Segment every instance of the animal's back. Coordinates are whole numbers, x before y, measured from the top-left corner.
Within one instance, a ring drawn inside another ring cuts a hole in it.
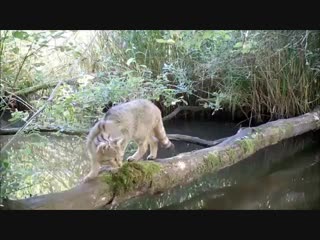
[[[161,113],[160,109],[149,100],[141,99],[137,99],[129,102],[117,105],[109,109],[105,116],[105,120],[111,120],[115,122],[125,135],[128,135],[129,138],[133,138],[139,140],[143,140],[159,123],[162,119]]]

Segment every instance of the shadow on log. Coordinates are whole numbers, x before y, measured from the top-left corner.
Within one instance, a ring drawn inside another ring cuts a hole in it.
[[[133,197],[147,193],[153,194],[163,192],[176,186],[189,183],[207,173],[218,171],[250,156],[261,149],[276,144],[281,141],[320,128],[320,109],[300,116],[288,119],[283,119],[271,122],[252,128],[240,129],[237,134],[226,139],[218,145],[187,153],[183,153],[173,157],[154,161],[143,161],[127,163],[116,172],[109,172],[100,174],[98,178],[91,182],[80,185],[70,190],[21,200],[8,200],[4,202],[6,209],[23,209],[46,210],[51,209],[55,210],[60,209],[95,209],[100,208],[109,204],[121,202]]]

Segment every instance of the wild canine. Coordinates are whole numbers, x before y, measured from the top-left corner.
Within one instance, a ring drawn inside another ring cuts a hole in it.
[[[88,135],[86,144],[89,155],[91,159],[91,170],[84,180],[85,181],[95,178],[98,174],[101,164],[106,163],[114,167],[121,167],[122,165],[124,153],[128,145],[131,140],[135,141],[138,145],[138,149],[132,156],[128,157],[128,161],[140,160],[148,150],[148,146],[150,146],[150,153],[147,159],[149,160],[156,159],[158,150],[158,142],[160,142],[164,148],[172,148],[174,146],[168,138],[162,122],[162,117],[160,109],[149,100],[139,99],[111,107],[107,112],[104,118],[96,123],[90,131]]]

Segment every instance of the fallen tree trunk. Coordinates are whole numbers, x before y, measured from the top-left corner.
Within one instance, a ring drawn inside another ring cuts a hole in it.
[[[165,191],[176,186],[188,183],[196,179],[209,172],[214,172],[231,165],[250,156],[259,150],[277,143],[283,140],[320,128],[320,108],[314,111],[300,116],[288,119],[283,119],[271,122],[252,128],[241,129],[238,133],[222,142],[216,146],[178,155],[174,157],[153,161],[135,162],[127,163],[116,172],[102,174],[96,179],[91,182],[82,184],[70,190],[21,200],[8,200],[4,202],[6,209],[96,209],[111,203],[113,201],[121,202],[144,193],[150,193],[152,194]]]

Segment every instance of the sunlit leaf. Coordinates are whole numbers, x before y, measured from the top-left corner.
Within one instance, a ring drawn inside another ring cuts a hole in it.
[[[156,39],[156,42],[160,43],[175,44],[175,41],[172,39],[164,40],[166,39]]]
[[[19,39],[24,40],[28,38],[29,36],[30,35],[26,32],[24,31],[14,31],[13,33],[12,31],[12,36]]]
[[[13,48],[12,51],[16,54],[20,53],[19,52],[19,48],[17,47]]]
[[[129,67],[133,61],[134,63],[136,61],[135,58],[132,58],[128,59],[128,61],[126,63]]]
[[[34,63],[33,65],[36,67],[40,67],[45,65],[45,63]]]
[[[243,47],[243,43],[241,42],[239,42],[235,44],[234,47],[235,48],[237,49]]]

